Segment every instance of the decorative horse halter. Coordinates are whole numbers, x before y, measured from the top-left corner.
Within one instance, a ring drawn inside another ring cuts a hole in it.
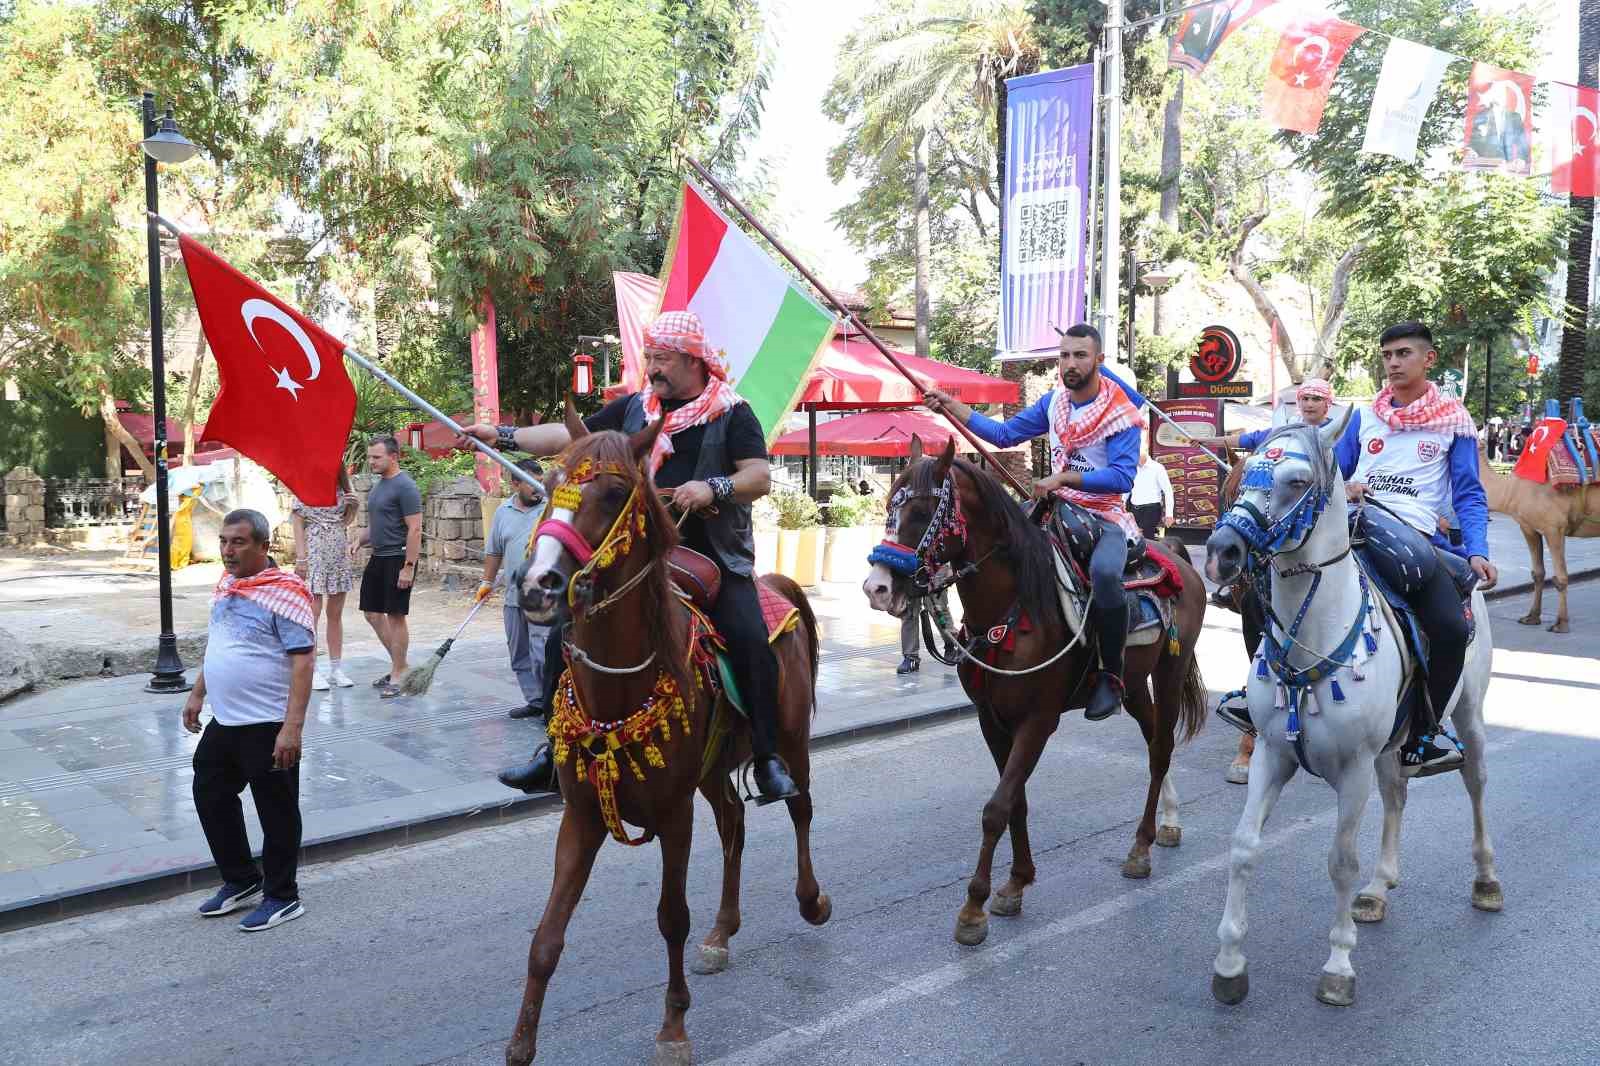
[[[948,471],[943,483],[933,492],[912,493],[907,486],[895,492],[887,509],[886,537],[869,555],[869,563],[886,565],[892,572],[911,578],[914,598],[924,597],[943,590],[981,565],[982,560],[968,565],[942,582],[937,582],[936,573],[965,548],[967,527],[953,473]],[[916,499],[931,499],[937,501],[930,521],[916,547],[912,549],[896,540],[900,510],[909,502]]]
[[[529,536],[528,549],[530,556],[535,542],[540,535],[550,535],[571,553],[580,566],[570,579],[567,594],[568,606],[577,614],[579,597],[587,599],[596,575],[626,558],[645,534],[645,515],[640,485],[635,472],[620,463],[584,458],[552,495],[544,516]],[[583,487],[602,475],[612,475],[631,480],[633,487],[628,499],[598,546],[591,546],[581,532],[567,520],[548,516],[560,509],[575,514],[581,506]],[[581,611],[585,617],[593,617],[612,607],[645,576],[646,570],[641,571],[597,603],[589,604]]]
[[[1277,555],[1301,549],[1331,500],[1334,463],[1315,435],[1316,448],[1305,444],[1304,436],[1317,434],[1315,427],[1289,426],[1274,432],[1256,448],[1240,485],[1240,496],[1217,524],[1234,530],[1250,546],[1241,576],[1262,606],[1266,622],[1257,677],[1265,678],[1269,668],[1283,687],[1289,712],[1285,739],[1298,745],[1300,734],[1299,708],[1304,696],[1318,681],[1329,679],[1334,703],[1346,699],[1334,675],[1348,666],[1354,671],[1353,658],[1359,640],[1365,636],[1368,655],[1376,652],[1376,639],[1364,629],[1376,609],[1365,574],[1357,569],[1362,601],[1351,626],[1338,646],[1326,654],[1308,647],[1296,639],[1323,578],[1324,568],[1351,554],[1351,543],[1334,556],[1319,563],[1301,563],[1279,570],[1271,564]],[[1306,460],[1312,467],[1315,478],[1298,499],[1275,518],[1270,518],[1242,495],[1248,490],[1273,491],[1275,466],[1285,458]],[[1310,573],[1312,581],[1292,624],[1286,626],[1274,610],[1262,580],[1270,569],[1282,578]],[[1287,660],[1292,647],[1316,657],[1309,666],[1293,667]],[[1273,442],[1285,437],[1298,438],[1306,451],[1293,451]],[[1284,635],[1281,640],[1274,635],[1274,627]]]

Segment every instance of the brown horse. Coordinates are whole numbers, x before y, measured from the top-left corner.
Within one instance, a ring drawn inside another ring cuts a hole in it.
[[[688,1063],[691,1054],[684,1019],[691,1002],[684,972],[684,948],[691,922],[685,891],[697,788],[712,805],[723,847],[723,884],[716,921],[701,945],[701,973],[727,966],[729,940],[740,928],[739,896],[744,828],[744,807],[727,779],[748,754],[747,728],[720,703],[704,672],[703,622],[672,588],[667,560],[679,537],[648,473],[649,456],[661,422],[631,437],[609,431],[578,438],[562,453],[552,479],[552,502],[525,569],[515,576],[530,619],[548,624],[560,604],[571,608],[567,671],[549,725],[565,807],[559,831],[550,896],[530,947],[526,987],[506,1062],[526,1066],[535,1056],[539,1020],[547,986],[564,946],[565,931],[588,881],[598,849],[609,835],[631,845],[659,839],[663,865],[657,924],[669,950],[664,1021],[656,1038],[656,1063]],[[788,578],[762,578],[793,606],[793,620],[773,645],[780,667],[779,751],[801,793],[786,801],[796,832],[798,872],[795,890],[802,916],[816,926],[829,920],[832,902],[820,890],[810,859],[809,737],[819,651],[816,621],[804,593]],[[624,822],[644,830],[630,840]]]
[[[958,502],[955,522],[945,527],[965,532],[943,538],[935,564],[950,563],[961,577],[957,583],[968,633],[982,634],[1010,620],[1015,642],[996,645],[987,669],[964,659],[959,672],[963,687],[977,708],[980,728],[1002,777],[982,814],[982,848],[956,924],[956,941],[973,946],[986,939],[993,854],[1000,836],[1009,826],[1014,855],[1009,880],[998,892],[989,913],[1008,917],[1021,913],[1023,891],[1036,877],[1028,837],[1025,786],[1064,710],[1082,705],[1093,660],[1091,648],[1071,633],[1057,599],[1057,579],[1048,539],[988,473],[954,457],[953,439],[938,459],[920,458],[920,441],[914,441],[912,465],[896,480],[889,499],[905,489],[894,536],[900,546],[918,547],[933,518],[940,489],[953,484]],[[1177,823],[1177,799],[1167,772],[1180,727],[1185,741],[1199,732],[1206,718],[1206,691],[1193,653],[1205,610],[1205,591],[1199,576],[1184,558],[1176,559],[1184,586],[1176,604],[1177,649],[1169,650],[1167,640],[1128,649],[1125,662],[1125,706],[1141,727],[1148,748],[1150,779],[1146,802],[1132,849],[1122,866],[1123,876],[1140,879],[1151,874],[1150,845],[1177,846],[1182,836]],[[879,563],[864,586],[872,606],[902,616],[909,607],[911,579]],[[1159,801],[1163,824],[1156,827]]]

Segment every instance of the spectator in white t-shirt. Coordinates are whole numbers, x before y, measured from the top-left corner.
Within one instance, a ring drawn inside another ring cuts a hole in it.
[[[298,773],[303,725],[312,681],[315,643],[311,594],[304,579],[278,568],[268,554],[270,526],[262,513],[242,508],[225,515],[220,534],[220,551],[225,571],[213,594],[205,659],[183,711],[184,728],[200,733],[200,714],[208,701],[212,715],[195,750],[193,788],[196,811],[224,884],[198,910],[207,917],[225,914],[261,900],[239,926],[247,932],[273,928],[304,914],[295,878],[303,828],[298,803]],[[263,831],[262,865],[253,859],[239,797],[246,786],[251,792]]]
[[[1157,539],[1160,527],[1171,525],[1174,518],[1174,495],[1170,479],[1164,465],[1150,458],[1147,439],[1142,438],[1139,462],[1129,500],[1131,511],[1144,537],[1151,540]]]

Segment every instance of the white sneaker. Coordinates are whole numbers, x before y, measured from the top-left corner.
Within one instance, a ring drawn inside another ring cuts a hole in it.
[[[334,685],[343,688],[349,688],[354,686],[355,682],[344,673],[341,666],[337,666],[332,668],[329,678]]]
[[[330,688],[328,679],[321,667],[319,666],[314,673],[311,686],[314,691],[326,691]]]

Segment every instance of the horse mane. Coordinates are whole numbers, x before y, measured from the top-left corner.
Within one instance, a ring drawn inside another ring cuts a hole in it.
[[[674,677],[687,702],[693,685],[687,662],[687,627],[674,625],[678,597],[672,586],[667,560],[671,551],[680,541],[678,529],[658,495],[653,480],[634,456],[630,436],[616,431],[596,431],[575,440],[560,454],[560,467],[570,471],[586,457],[600,463],[615,463],[631,471],[639,478],[645,524],[644,548],[649,553],[645,563],[647,571],[639,589],[642,602],[640,622],[645,633],[648,647],[657,650],[659,663]]]
[[[973,482],[983,509],[995,526],[1001,550],[1011,562],[1018,587],[1019,601],[1023,610],[1038,624],[1060,616],[1053,548],[1046,533],[1032,521],[996,478],[967,460],[956,458],[953,464]],[[911,469],[912,485],[916,492],[932,492],[938,488],[933,479],[936,460],[928,459]]]

